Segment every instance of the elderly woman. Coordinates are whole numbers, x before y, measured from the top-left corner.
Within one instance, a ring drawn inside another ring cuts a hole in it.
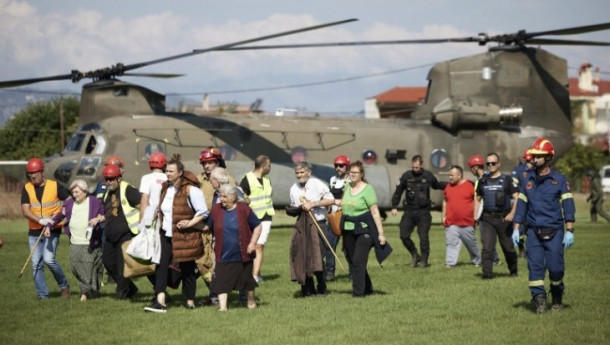
[[[226,311],[228,295],[232,290],[242,290],[246,292],[247,298],[247,307],[251,309],[255,308],[254,289],[258,286],[252,274],[254,254],[257,240],[261,232],[260,221],[247,204],[238,201],[238,188],[229,184],[220,186],[220,204],[214,204],[208,222],[208,226],[213,232],[215,239],[215,257],[216,261],[214,291],[219,296],[219,311]]]
[[[363,165],[360,161],[356,161],[350,167],[349,172],[350,182],[345,189],[342,200],[336,200],[336,204],[341,206],[343,211],[342,230],[343,243],[352,271],[352,296],[357,297],[362,297],[373,293],[373,286],[367,270],[367,266],[370,249],[374,246],[379,263],[391,252],[391,247],[387,246],[377,201],[375,190],[364,178],[365,174]]]
[[[100,284],[98,272],[102,269],[102,258],[101,246],[102,230],[98,224],[104,220],[104,209],[101,201],[94,196],[88,194],[88,185],[84,180],[76,179],[69,187],[72,197],[65,200],[63,204],[62,213],[54,217],[52,226],[60,222],[65,218],[64,229],[70,240],[70,259],[71,269],[78,282],[81,293],[80,301],[85,301],[89,298],[96,298],[100,296]]]
[[[166,295],[165,291],[168,283],[170,264],[181,273],[182,287],[182,294],[187,300],[187,309],[195,309],[195,304],[197,269],[195,261],[203,255],[204,251],[201,233],[203,226],[199,227],[200,222],[207,216],[208,212],[203,193],[199,188],[199,183],[196,176],[191,172],[185,170],[179,154],[175,154],[167,164],[166,169],[167,180],[161,187],[157,217],[157,226],[160,232],[160,257],[152,259],[157,265],[155,272],[155,289],[156,299],[151,305],[144,308],[145,311],[161,313],[166,313]]]

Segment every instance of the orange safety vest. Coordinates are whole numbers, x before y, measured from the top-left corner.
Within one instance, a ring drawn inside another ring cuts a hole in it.
[[[28,194],[30,203],[30,208],[31,212],[42,218],[52,218],[61,212],[62,202],[58,197],[58,186],[56,181],[52,180],[46,180],[43,193],[42,199],[40,202],[37,198],[34,185],[30,182],[26,182],[25,189]],[[43,227],[37,222],[29,220],[29,228],[33,230],[39,230]],[[62,223],[58,223],[54,228],[61,228]]]

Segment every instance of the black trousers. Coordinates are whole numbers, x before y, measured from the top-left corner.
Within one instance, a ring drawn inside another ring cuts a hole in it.
[[[483,277],[491,277],[493,266],[493,251],[495,250],[496,242],[496,237],[499,241],[503,252],[510,272],[512,275],[518,273],[517,256],[511,237],[513,229],[512,228],[512,222],[505,222],[502,218],[498,217],[486,216],[484,213],[479,224],[481,235],[481,239],[483,247],[482,252],[482,257]]]
[[[420,248],[422,259],[422,261],[427,262],[430,253],[429,230],[430,230],[432,217],[429,209],[425,208],[412,210],[412,209],[405,208],[404,212],[399,225],[400,231],[400,237],[404,246],[413,255],[417,253],[417,249],[414,243],[410,238],[416,226],[420,242]]]
[[[373,293],[373,288],[371,280],[366,267],[367,267],[368,259],[370,250],[373,245],[373,240],[370,234],[366,233],[365,234],[355,235],[353,231],[342,231],[343,245],[346,251],[348,261],[351,265],[352,283],[352,292],[353,296],[358,297]]]
[[[121,237],[118,242],[105,241],[102,252],[102,262],[108,273],[114,280],[116,283],[116,297],[119,299],[131,298],[137,292],[137,288],[130,278],[125,278],[123,274],[124,272],[124,260],[121,246],[125,242],[131,239],[132,235],[129,233]]]
[[[196,293],[197,267],[195,261],[190,261],[174,264],[175,268],[169,268],[172,261],[172,238],[165,236],[165,232],[162,231],[160,238],[161,252],[160,263],[156,266],[155,275],[155,295],[166,291],[168,284],[168,280],[170,277],[170,269],[180,269],[181,273],[180,273],[182,284],[182,296],[188,300],[194,300]]]

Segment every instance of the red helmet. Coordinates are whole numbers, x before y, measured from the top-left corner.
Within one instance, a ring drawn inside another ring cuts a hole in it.
[[[209,161],[218,161],[223,158],[219,150],[214,148],[207,148],[200,152],[200,162],[203,163]]]
[[[149,167],[152,168],[158,168],[160,169],[164,168],[167,164],[167,159],[164,153],[160,152],[156,152],[152,154],[151,154],[149,158]]]
[[[107,166],[110,165],[115,165],[121,168],[125,167],[124,166],[124,162],[123,159],[117,156],[112,156],[107,158],[105,165]]]
[[[33,158],[28,161],[27,166],[27,172],[30,173],[40,172],[44,171],[44,165],[43,161],[39,158]]]
[[[526,148],[523,153],[523,159],[527,162],[531,161],[533,158],[531,151],[531,148]]]
[[[109,164],[103,169],[102,176],[105,178],[115,178],[121,176],[121,172],[119,166],[114,164]]]
[[[485,164],[484,162],[484,158],[480,155],[474,155],[469,158],[468,163],[469,167],[479,166],[483,166]]]
[[[547,155],[554,156],[555,154],[554,148],[552,144],[548,139],[544,138],[538,138],[532,145],[530,152],[531,155]]]
[[[351,164],[350,159],[346,156],[344,155],[340,155],[335,158],[334,163],[336,165],[338,164],[349,165]]]

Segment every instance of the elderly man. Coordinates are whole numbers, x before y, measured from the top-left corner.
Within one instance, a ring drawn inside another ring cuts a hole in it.
[[[52,218],[61,213],[62,200],[66,199],[70,196],[69,192],[54,180],[45,179],[44,172],[44,162],[39,158],[33,158],[28,161],[27,172],[29,180],[22,189],[21,206],[23,215],[29,222],[29,245],[32,252],[31,260],[36,291],[39,299],[48,299],[49,297],[43,265],[43,261],[51,271],[61,291],[61,296],[67,298],[70,294],[70,288],[62,267],[56,260],[56,252],[61,231],[61,224],[56,225],[52,230],[47,227],[53,224]]]
[[[447,268],[455,267],[457,263],[462,242],[466,246],[473,264],[479,266],[481,262],[479,251],[474,228],[474,184],[470,181],[463,178],[463,171],[462,167],[455,165],[450,168],[449,173],[449,183],[444,190],[444,199],[442,205],[442,220],[445,227],[446,243],[446,256],[445,263]]]
[[[326,250],[330,250],[318,232],[318,236],[311,236],[310,229],[300,229],[296,226],[291,246],[291,278],[298,281],[301,285],[301,292],[304,297],[318,294],[326,296],[325,267],[324,259]],[[328,186],[318,179],[311,176],[311,168],[307,162],[300,162],[295,164],[294,168],[297,181],[290,189],[291,205],[304,211],[297,220],[297,224],[308,224],[299,222],[304,217],[310,218],[306,213],[313,214],[318,226],[323,229],[327,227],[326,213],[328,212],[327,207],[333,205],[335,200]],[[299,262],[296,258],[301,256],[312,262]],[[317,277],[317,290],[314,284],[313,275]],[[311,248],[311,253],[305,253],[303,248]],[[302,248],[301,253],[294,252],[294,248]]]

